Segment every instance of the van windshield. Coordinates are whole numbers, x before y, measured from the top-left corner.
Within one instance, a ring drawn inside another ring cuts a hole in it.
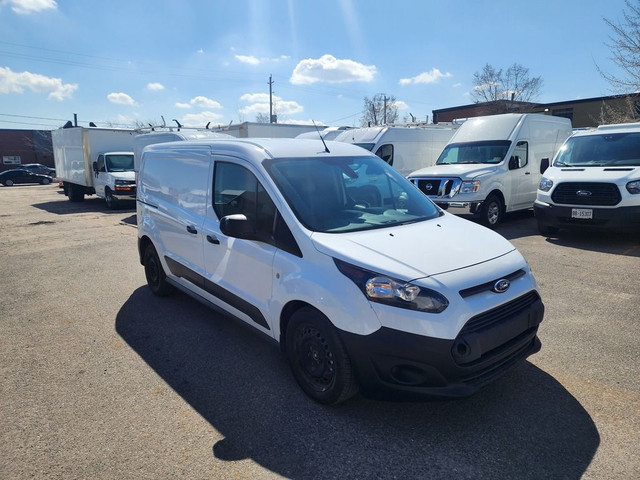
[[[436,163],[437,165],[456,164],[495,164],[499,163],[504,159],[511,144],[511,141],[485,141],[461,143],[455,143],[447,145],[439,157]]]
[[[640,166],[640,133],[614,133],[610,134],[599,134],[570,137],[560,149],[554,161],[554,166],[590,167],[607,166]]]
[[[433,219],[440,216],[440,210],[411,183],[377,157],[360,157],[299,158],[293,159],[269,159],[264,162],[265,167],[299,221],[311,231],[338,233],[383,228]]]
[[[134,171],[134,159],[133,155],[129,154],[117,154],[115,155],[106,155],[106,163],[107,171],[111,172],[115,172]]]

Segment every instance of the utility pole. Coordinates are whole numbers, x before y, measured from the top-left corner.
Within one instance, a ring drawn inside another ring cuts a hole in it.
[[[272,75],[270,75],[268,85],[269,83],[270,109],[269,122],[272,123],[277,123],[277,118],[273,113],[273,109],[272,90],[272,86],[274,82],[272,80]]]
[[[386,94],[382,94],[384,95],[383,98],[384,103],[383,110],[383,125],[386,125],[387,123],[387,98]]]

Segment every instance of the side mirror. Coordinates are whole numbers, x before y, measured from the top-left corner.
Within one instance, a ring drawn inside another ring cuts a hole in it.
[[[509,162],[508,166],[509,170],[514,170],[520,168],[520,157],[518,156],[512,156],[509,161]]]
[[[98,168],[97,161],[94,161],[92,165],[93,169],[93,170],[96,174],[98,172]]]
[[[224,235],[235,238],[250,239],[255,238],[255,230],[253,225],[244,214],[233,214],[221,218],[220,223],[220,230]]]
[[[540,173],[542,174],[548,169],[550,165],[550,162],[549,158],[542,158],[541,160],[540,169]]]

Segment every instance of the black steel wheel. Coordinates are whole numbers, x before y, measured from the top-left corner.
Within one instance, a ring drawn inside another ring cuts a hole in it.
[[[345,401],[357,393],[358,388],[348,355],[335,329],[324,315],[311,307],[303,307],[292,315],[286,331],[286,352],[295,379],[306,394],[314,400],[323,404],[337,404]]]
[[[149,287],[154,294],[158,296],[168,296],[173,290],[175,288],[166,281],[166,276],[156,250],[151,244],[146,247],[143,258],[143,262],[147,281]]]

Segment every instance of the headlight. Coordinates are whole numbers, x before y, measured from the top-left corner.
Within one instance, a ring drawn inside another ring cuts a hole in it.
[[[544,177],[542,177],[539,184],[538,188],[542,191],[547,192],[551,189],[553,185],[553,181],[548,179]]]
[[[449,304],[448,300],[442,295],[432,290],[363,269],[337,259],[333,259],[339,271],[353,281],[370,301],[407,309],[422,311],[430,313],[439,313],[445,310]]]
[[[466,181],[462,182],[459,192],[459,193],[463,194],[464,193],[474,193],[478,191],[480,187],[480,182],[481,181],[478,180],[474,181]]]
[[[630,194],[640,194],[640,180],[638,180],[627,183],[626,187]]]

